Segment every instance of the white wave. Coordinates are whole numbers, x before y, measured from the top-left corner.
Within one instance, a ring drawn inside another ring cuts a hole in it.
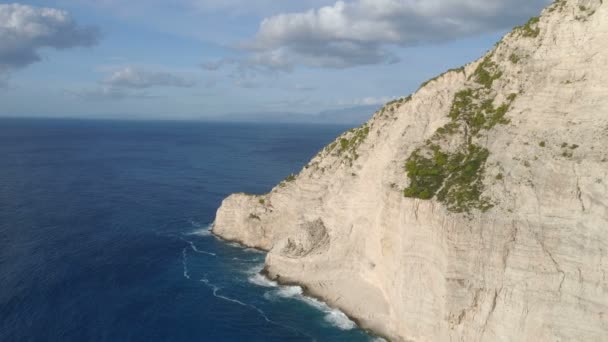
[[[232,247],[242,249],[243,249],[245,248],[241,245],[235,242],[228,242],[227,244]]]
[[[261,274],[257,273],[248,277],[248,281],[253,284],[263,287],[273,288],[279,286],[276,282],[269,279]]]
[[[267,253],[258,249],[248,247],[244,249],[246,250],[245,251],[252,253],[260,254],[264,254]],[[240,247],[242,247],[241,245]]]
[[[278,283],[269,279],[260,273],[264,267],[264,262],[258,263],[246,270],[245,272],[248,276],[248,281],[253,284],[258,286],[270,288],[274,288],[278,286]]]
[[[251,275],[260,274],[260,273],[263,269],[265,264],[263,263],[265,262],[258,262],[258,263],[246,270],[245,273]]]
[[[356,324],[351,320],[342,311],[330,307],[325,303],[316,299],[304,295],[302,287],[298,286],[279,286],[276,290],[267,292],[263,296],[269,300],[276,300],[281,298],[288,299],[294,299],[302,301],[312,307],[324,313],[324,320],[328,323],[342,330],[350,330],[356,328]]]
[[[182,238],[183,241],[188,243],[193,251],[200,254],[204,254],[216,257],[217,255],[218,254],[214,253],[198,249],[194,243],[193,242]]]
[[[296,298],[298,299],[305,298],[303,295],[303,291],[301,287],[299,286],[281,286],[276,292],[276,293],[279,297],[286,298]]]
[[[213,223],[205,225],[201,225],[201,224],[191,220],[191,222],[190,222],[195,229],[195,230],[189,233],[184,234],[187,235],[194,235],[203,237],[212,236],[212,234],[211,230],[213,226]]]
[[[288,286],[280,285],[275,281],[269,279],[260,273],[264,267],[264,263],[259,263],[245,272],[249,274],[248,281],[259,286],[277,289],[264,293],[264,298],[271,301],[282,299],[294,299],[302,301],[320,311],[324,313],[324,320],[330,324],[342,330],[350,330],[356,328],[356,324],[351,320],[341,311],[330,307],[325,303],[316,299],[304,295],[302,287],[298,286]]]
[[[182,251],[182,256],[183,272],[183,276],[188,279],[191,279],[189,273],[189,271],[187,265],[187,248],[184,248]]]
[[[325,321],[337,327],[342,330],[350,330],[355,328],[356,324],[347,317],[344,313],[337,309],[333,309],[328,313],[324,317]]]
[[[303,296],[301,296],[301,299],[308,304],[321,311],[325,314],[324,319],[325,321],[342,330],[350,330],[356,328],[356,324],[346,316],[343,312],[338,309],[332,308],[325,303],[314,298]]]

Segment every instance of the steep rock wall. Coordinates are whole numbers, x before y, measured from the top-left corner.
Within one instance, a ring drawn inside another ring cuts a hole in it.
[[[541,18],[511,32],[484,58],[430,81],[413,95],[387,105],[364,126],[344,134],[318,154],[295,178],[286,180],[263,196],[236,194],[226,199],[218,211],[213,232],[221,237],[270,251],[265,262],[268,276],[304,285],[308,291],[356,318],[361,325],[397,341],[602,341],[608,340],[608,56],[608,5],[599,0],[579,1],[558,1],[543,12]],[[472,144],[489,152],[476,170],[482,195],[489,205],[477,206],[467,199],[475,191],[462,192],[457,182],[447,200],[437,195],[451,183],[445,180],[431,200],[404,196],[404,190],[411,189],[413,180],[403,167],[416,151],[432,160],[432,145],[449,155]],[[464,115],[481,107],[484,100],[493,100],[493,111],[486,111],[481,126],[475,117],[454,119],[455,102],[471,89],[473,106],[461,111]],[[460,201],[464,197],[460,211],[448,203],[449,198]],[[509,105],[504,113],[496,109],[502,104]]]

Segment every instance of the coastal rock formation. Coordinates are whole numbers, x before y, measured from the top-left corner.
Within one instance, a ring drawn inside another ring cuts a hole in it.
[[[396,341],[608,341],[608,4],[600,0],[560,0],[545,9],[542,15],[513,30],[482,59],[429,81],[413,94],[388,104],[362,126],[343,134],[311,160],[298,175],[291,176],[265,195],[236,194],[225,199],[217,213],[213,232],[224,238],[269,251],[266,261],[266,274],[283,282],[301,284],[311,293],[355,318],[360,325]]]

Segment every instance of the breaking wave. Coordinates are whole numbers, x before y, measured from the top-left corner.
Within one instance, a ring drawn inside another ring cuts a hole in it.
[[[280,285],[276,282],[269,279],[260,273],[263,266],[257,265],[256,267],[249,270],[250,275],[247,280],[251,283],[262,287],[273,288],[265,293],[264,296],[267,300],[274,301],[284,299],[293,299],[301,301],[324,313],[324,320],[328,323],[342,330],[350,330],[356,328],[356,324],[341,311],[330,307],[322,301],[304,295],[302,287],[298,286],[286,286]]]
[[[190,223],[195,229],[195,230],[189,233],[185,234],[186,235],[192,235],[199,236],[203,237],[212,236],[212,234],[211,230],[213,226],[213,223],[204,225],[201,224],[192,220],[191,219]]]

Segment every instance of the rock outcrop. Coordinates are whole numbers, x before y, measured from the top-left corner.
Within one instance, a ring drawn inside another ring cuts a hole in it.
[[[608,341],[608,5],[599,0],[561,0],[546,8],[541,16],[510,32],[483,58],[460,69],[450,71],[426,83],[415,94],[386,105],[363,126],[345,133],[319,153],[298,175],[291,176],[266,195],[235,194],[226,199],[218,211],[213,232],[221,237],[269,251],[266,261],[266,273],[283,281],[303,284],[309,292],[346,312],[362,325],[395,341]]]

